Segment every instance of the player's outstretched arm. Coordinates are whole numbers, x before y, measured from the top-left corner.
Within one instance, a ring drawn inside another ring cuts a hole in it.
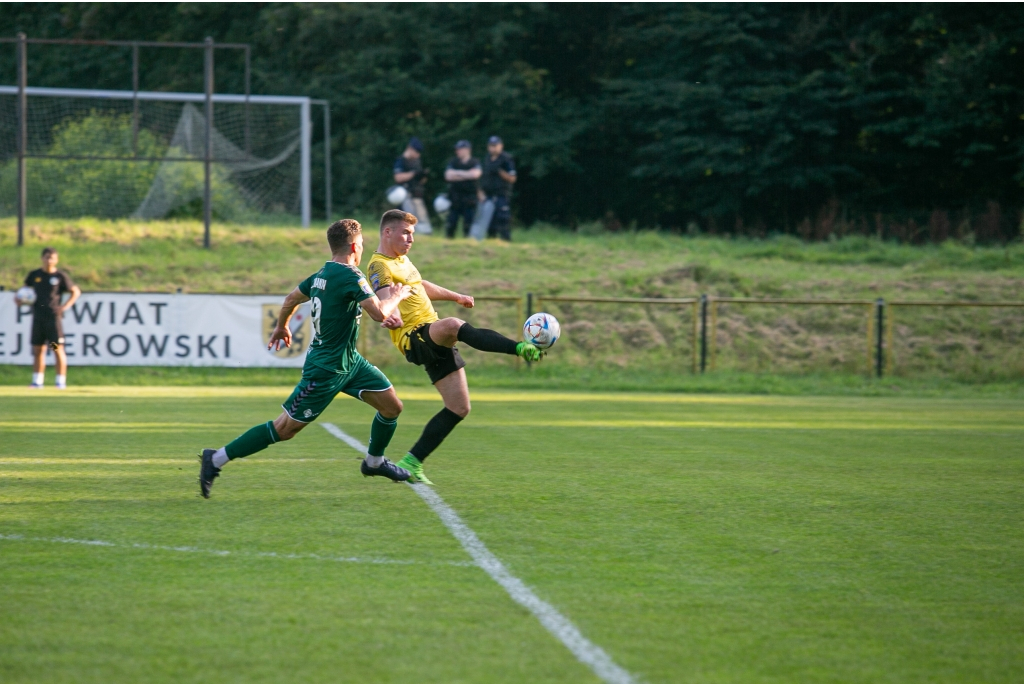
[[[423,280],[422,285],[425,292],[430,299],[436,301],[452,301],[466,308],[470,308],[474,307],[474,298],[468,295],[464,295],[444,288],[430,282]]]
[[[360,305],[374,321],[383,322],[396,312],[401,301],[409,297],[411,290],[409,286],[396,284],[379,289],[376,295],[362,301]]]
[[[292,338],[291,332],[288,325],[295,309],[309,299],[297,286],[285,299],[280,310],[277,324],[270,337],[268,344],[268,349],[280,350],[282,346],[290,347]]]

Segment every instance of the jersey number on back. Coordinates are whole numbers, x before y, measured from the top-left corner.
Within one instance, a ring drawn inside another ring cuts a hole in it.
[[[311,320],[315,333],[315,337],[319,338],[321,334],[320,321],[322,310],[322,304],[318,297],[313,297],[311,301]]]

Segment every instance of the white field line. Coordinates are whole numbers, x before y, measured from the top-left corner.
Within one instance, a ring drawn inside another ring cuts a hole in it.
[[[284,559],[289,560],[310,560],[362,564],[392,564],[405,565],[428,564],[432,562],[422,562],[384,558],[348,557],[322,555],[311,553],[245,552],[204,549],[190,546],[168,546],[143,543],[118,543],[101,540],[94,540],[59,537],[46,538],[42,537],[29,537],[17,534],[0,534],[0,541],[15,541],[81,545],[103,547],[124,548],[200,554],[219,556],[227,556]],[[462,566],[464,567],[476,565],[470,562],[441,562],[440,565]]]
[[[361,452],[366,453],[367,447],[354,438],[348,435],[335,425],[331,423],[321,423],[320,425],[335,437],[344,442],[355,450]]]
[[[587,639],[574,624],[551,605],[538,597],[526,584],[512,574],[496,556],[490,552],[478,537],[444,501],[437,493],[427,486],[419,484],[409,484],[412,489],[439,517],[445,526],[461,544],[477,565],[505,590],[514,601],[531,612],[548,631],[556,638],[582,663],[587,666],[602,680],[608,683],[633,683],[631,674],[616,664],[604,650]],[[359,451],[366,452],[366,447],[332,423],[320,423],[326,430]]]

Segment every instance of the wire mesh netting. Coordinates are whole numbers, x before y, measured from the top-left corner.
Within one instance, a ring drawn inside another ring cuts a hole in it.
[[[58,217],[96,216],[106,218],[135,217],[149,219],[201,215],[204,184],[203,160],[206,154],[205,108],[202,103],[32,95],[28,99],[27,211],[30,215]],[[300,211],[300,106],[296,104],[236,103],[214,103],[211,182],[213,215],[219,220],[246,221],[265,213],[294,214]],[[17,191],[18,111],[16,95],[0,94],[0,216],[15,215]]]

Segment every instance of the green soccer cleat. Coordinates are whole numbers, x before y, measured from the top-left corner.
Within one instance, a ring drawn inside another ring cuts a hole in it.
[[[432,481],[427,478],[423,470],[422,462],[417,458],[411,454],[406,454],[395,466],[408,471],[410,475],[408,482],[413,483],[420,483],[428,485],[433,485]]]
[[[531,362],[539,362],[545,354],[544,351],[535,346],[534,344],[526,342],[519,342],[516,346],[516,352],[517,356],[521,357],[525,360]]]

